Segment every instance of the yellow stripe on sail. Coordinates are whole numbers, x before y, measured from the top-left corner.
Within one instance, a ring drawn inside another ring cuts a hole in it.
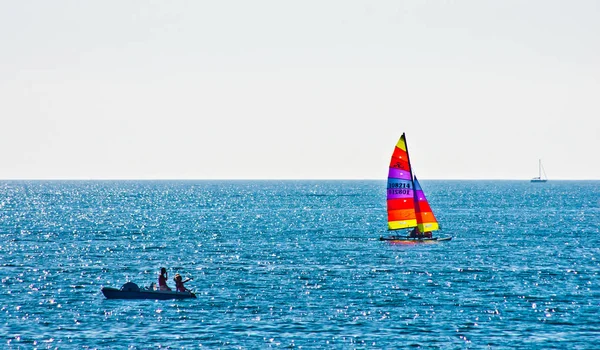
[[[429,232],[437,230],[439,230],[439,226],[438,223],[420,223],[422,224],[418,224],[417,226],[420,232]]]
[[[400,138],[396,146],[397,147],[406,152],[407,149],[405,139],[404,133]]]
[[[415,218],[414,220],[394,221],[392,221],[388,222],[388,229],[391,230],[401,229],[408,228],[417,227],[417,222]]]

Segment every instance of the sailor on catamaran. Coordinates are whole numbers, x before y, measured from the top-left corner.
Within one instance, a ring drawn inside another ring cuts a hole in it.
[[[409,237],[410,238],[418,238],[420,233],[417,227],[414,227],[413,230],[411,230]]]
[[[416,238],[421,239],[426,238],[430,238],[432,237],[432,233],[431,232],[427,232],[421,233],[417,226],[410,232],[409,238]]]

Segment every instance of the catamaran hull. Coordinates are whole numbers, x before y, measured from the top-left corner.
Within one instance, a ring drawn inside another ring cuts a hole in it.
[[[141,299],[160,300],[181,299],[185,299],[196,298],[195,294],[191,292],[162,291],[143,290],[137,291],[124,291],[116,288],[108,287],[103,287],[101,290],[104,296],[108,299]]]
[[[400,237],[394,236],[389,237],[380,237],[380,241],[387,241],[391,243],[400,244],[420,244],[435,243],[445,241],[450,241],[453,237],[449,237],[421,238],[422,239],[416,238]]]

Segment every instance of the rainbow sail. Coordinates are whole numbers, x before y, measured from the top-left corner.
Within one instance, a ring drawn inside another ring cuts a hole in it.
[[[388,230],[394,230],[418,227],[419,232],[429,232],[440,229],[438,223],[435,217],[423,191],[417,179],[412,172],[405,134],[403,133],[395,147],[390,161],[388,177],[387,192]]]
[[[412,170],[406,138],[403,132],[395,147],[390,160],[387,185],[388,230],[412,229],[408,235],[394,235],[387,237],[380,236],[380,240],[390,242],[394,244],[407,244],[430,243],[446,241],[450,241],[453,237],[432,237],[432,231],[439,230],[440,228],[422,188]]]
[[[390,161],[387,186],[387,200],[388,222],[388,229],[393,230],[416,227],[417,225],[417,216],[415,211],[413,178],[410,163],[405,134],[403,133],[395,147]]]
[[[421,232],[430,232],[435,230],[439,230],[439,226],[437,221],[428,202],[424,193],[415,175],[413,183],[414,184],[415,204],[415,210],[418,230]]]

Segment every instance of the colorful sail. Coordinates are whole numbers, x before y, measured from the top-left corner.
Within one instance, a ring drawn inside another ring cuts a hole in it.
[[[388,222],[388,228],[392,230],[417,227],[417,218],[415,210],[412,175],[406,140],[404,133],[403,133],[395,147],[390,161],[387,186],[387,200]]]
[[[388,230],[410,229],[415,228],[407,236],[395,235],[387,237],[380,236],[380,240],[387,241],[397,244],[411,244],[449,241],[453,237],[432,237],[431,232],[440,229],[437,221],[429,204],[422,188],[412,170],[405,134],[402,134],[394,149],[389,166],[387,189]]]
[[[414,191],[415,199],[414,199],[417,224],[418,230],[421,232],[429,232],[440,229],[438,223],[435,217],[423,191],[415,175],[413,183],[414,183]]]

